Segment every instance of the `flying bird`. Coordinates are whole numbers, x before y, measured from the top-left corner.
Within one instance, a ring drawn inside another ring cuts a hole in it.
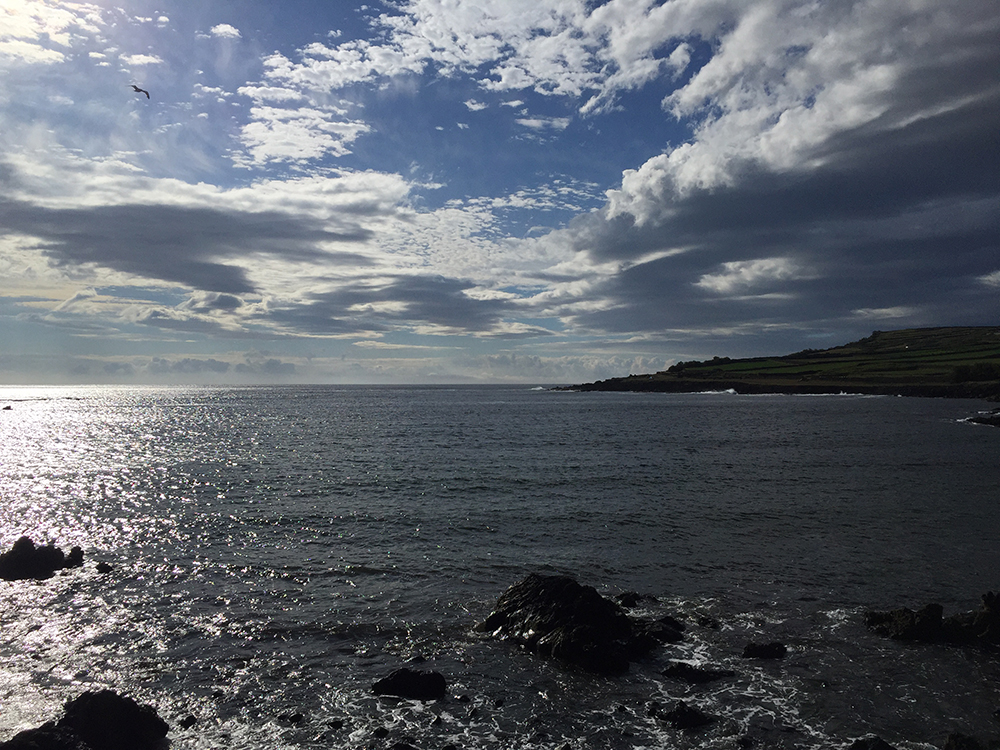
[[[147,99],[151,98],[149,92],[145,90],[140,88],[136,85],[132,83],[132,88],[133,88],[135,92],[142,93],[146,95]]]

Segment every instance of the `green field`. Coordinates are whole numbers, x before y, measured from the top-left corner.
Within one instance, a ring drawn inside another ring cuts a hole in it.
[[[991,398],[1000,398],[1000,327],[953,327],[874,332],[871,336],[845,345],[823,350],[807,350],[783,356],[734,359],[719,357],[704,361],[680,362],[658,373],[611,379],[573,388],[588,390],[692,391],[730,388],[740,392],[824,393],[845,391],[910,395]]]

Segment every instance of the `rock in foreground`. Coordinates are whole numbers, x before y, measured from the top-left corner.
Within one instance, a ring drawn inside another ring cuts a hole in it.
[[[600,674],[617,674],[627,671],[630,661],[644,655],[657,644],[656,637],[635,625],[618,604],[601,596],[594,588],[582,585],[569,577],[531,574],[501,594],[492,613],[478,628],[500,639],[512,641],[543,657],[550,658]]]
[[[132,699],[109,690],[85,693],[66,704],[64,716],[56,722],[49,722],[37,728],[21,732],[7,742],[0,745],[0,750],[155,750],[166,747],[165,738],[169,728],[152,707],[138,704]]]
[[[36,579],[44,579],[52,577],[57,570],[83,566],[83,550],[79,547],[74,547],[68,555],[51,543],[44,546],[36,546],[28,536],[22,536],[14,544],[10,550],[0,555],[0,578],[7,580]]]
[[[380,695],[391,695],[408,699],[423,700],[436,700],[444,697],[446,690],[446,680],[442,675],[436,672],[422,672],[403,668],[393,672],[388,676],[376,682],[372,688],[374,693]]]
[[[982,596],[982,605],[979,610],[960,613],[944,618],[943,609],[939,604],[930,604],[917,611],[901,608],[889,611],[870,611],[865,613],[864,620],[868,628],[881,635],[898,640],[947,643],[955,645],[1000,646],[1000,593],[988,592]]]
[[[713,717],[694,707],[690,706],[683,701],[678,701],[670,711],[662,711],[656,706],[650,711],[651,715],[669,724],[676,729],[685,730],[693,730],[702,728],[716,721]]]

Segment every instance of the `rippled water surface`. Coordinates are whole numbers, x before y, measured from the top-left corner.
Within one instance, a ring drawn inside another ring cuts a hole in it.
[[[178,748],[388,747],[403,740],[419,748],[688,748],[730,748],[749,733],[761,747],[836,747],[871,731],[902,747],[940,746],[950,730],[995,738],[999,728],[998,656],[949,647],[899,644],[869,634],[860,622],[863,609],[941,602],[947,612],[976,608],[980,593],[1000,588],[1000,430],[961,422],[984,403],[896,398],[568,393],[511,387],[317,388],[218,389],[0,388],[0,462],[0,545],[5,550],[21,535],[85,549],[87,565],[43,582],[0,582],[0,740],[57,715],[63,702],[87,689],[109,686],[158,707]],[[634,589],[659,598],[646,615],[673,614],[689,623],[687,637],[614,680],[578,674],[484,639],[473,630],[505,588],[531,571],[568,574],[608,595]],[[372,696],[371,683],[414,657],[449,678],[449,699],[425,704]],[[719,717],[711,729],[680,734],[647,716],[651,701],[667,706],[681,698]],[[693,689],[659,674],[671,658],[728,667],[737,677]],[[744,642],[782,639],[792,652],[779,663],[740,660]],[[98,575],[96,562],[111,563],[111,574]],[[708,615],[719,628],[697,626]]]

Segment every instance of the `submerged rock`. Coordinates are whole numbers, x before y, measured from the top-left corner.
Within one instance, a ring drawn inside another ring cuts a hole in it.
[[[155,750],[166,746],[165,740],[169,727],[151,706],[139,704],[132,699],[109,690],[87,692],[66,704],[63,717],[55,722],[49,722],[37,728],[21,732],[7,742],[0,745],[0,750]]]
[[[432,671],[423,672],[402,668],[393,672],[388,676],[376,682],[372,688],[374,693],[380,695],[391,695],[408,699],[423,700],[436,700],[444,697],[446,690],[446,680],[441,674]]]
[[[594,588],[581,585],[570,577],[529,574],[526,578],[512,586],[500,596],[491,615],[477,627],[499,639],[512,641],[543,657],[550,658],[601,674],[617,674],[627,671],[630,660],[638,658],[654,648],[665,629],[646,630],[634,624],[617,603],[601,596]]]
[[[872,735],[867,737],[855,740],[849,747],[848,750],[895,750],[897,749],[876,735]]]
[[[697,667],[685,662],[673,661],[661,674],[669,678],[683,681],[692,684],[703,684],[734,676],[736,672],[729,670]]]
[[[653,605],[658,604],[658,600],[655,596],[648,594],[643,594],[633,591],[627,591],[616,596],[615,598],[619,605],[627,609],[632,609],[644,604]]]
[[[663,721],[680,730],[690,730],[702,728],[714,722],[715,718],[689,705],[683,701],[678,701],[670,711],[663,712],[655,708],[653,712],[654,717]]]
[[[979,740],[974,737],[960,733],[954,732],[947,737],[943,750],[985,750],[984,746]]]
[[[783,659],[787,652],[787,647],[783,644],[779,642],[775,642],[760,644],[751,642],[746,645],[742,653],[742,658],[775,659]]]
[[[943,608],[938,604],[929,604],[916,612],[906,607],[888,611],[867,611],[864,616],[865,625],[874,632],[892,639],[925,642],[938,642],[956,645],[1000,646],[1000,593],[988,592],[982,596],[981,609],[943,617]]]
[[[23,536],[15,542],[10,550],[0,555],[0,578],[7,580],[44,579],[52,577],[57,570],[83,566],[83,550],[79,547],[73,547],[68,556],[60,549],[51,543],[44,546],[37,546],[28,536]]]

